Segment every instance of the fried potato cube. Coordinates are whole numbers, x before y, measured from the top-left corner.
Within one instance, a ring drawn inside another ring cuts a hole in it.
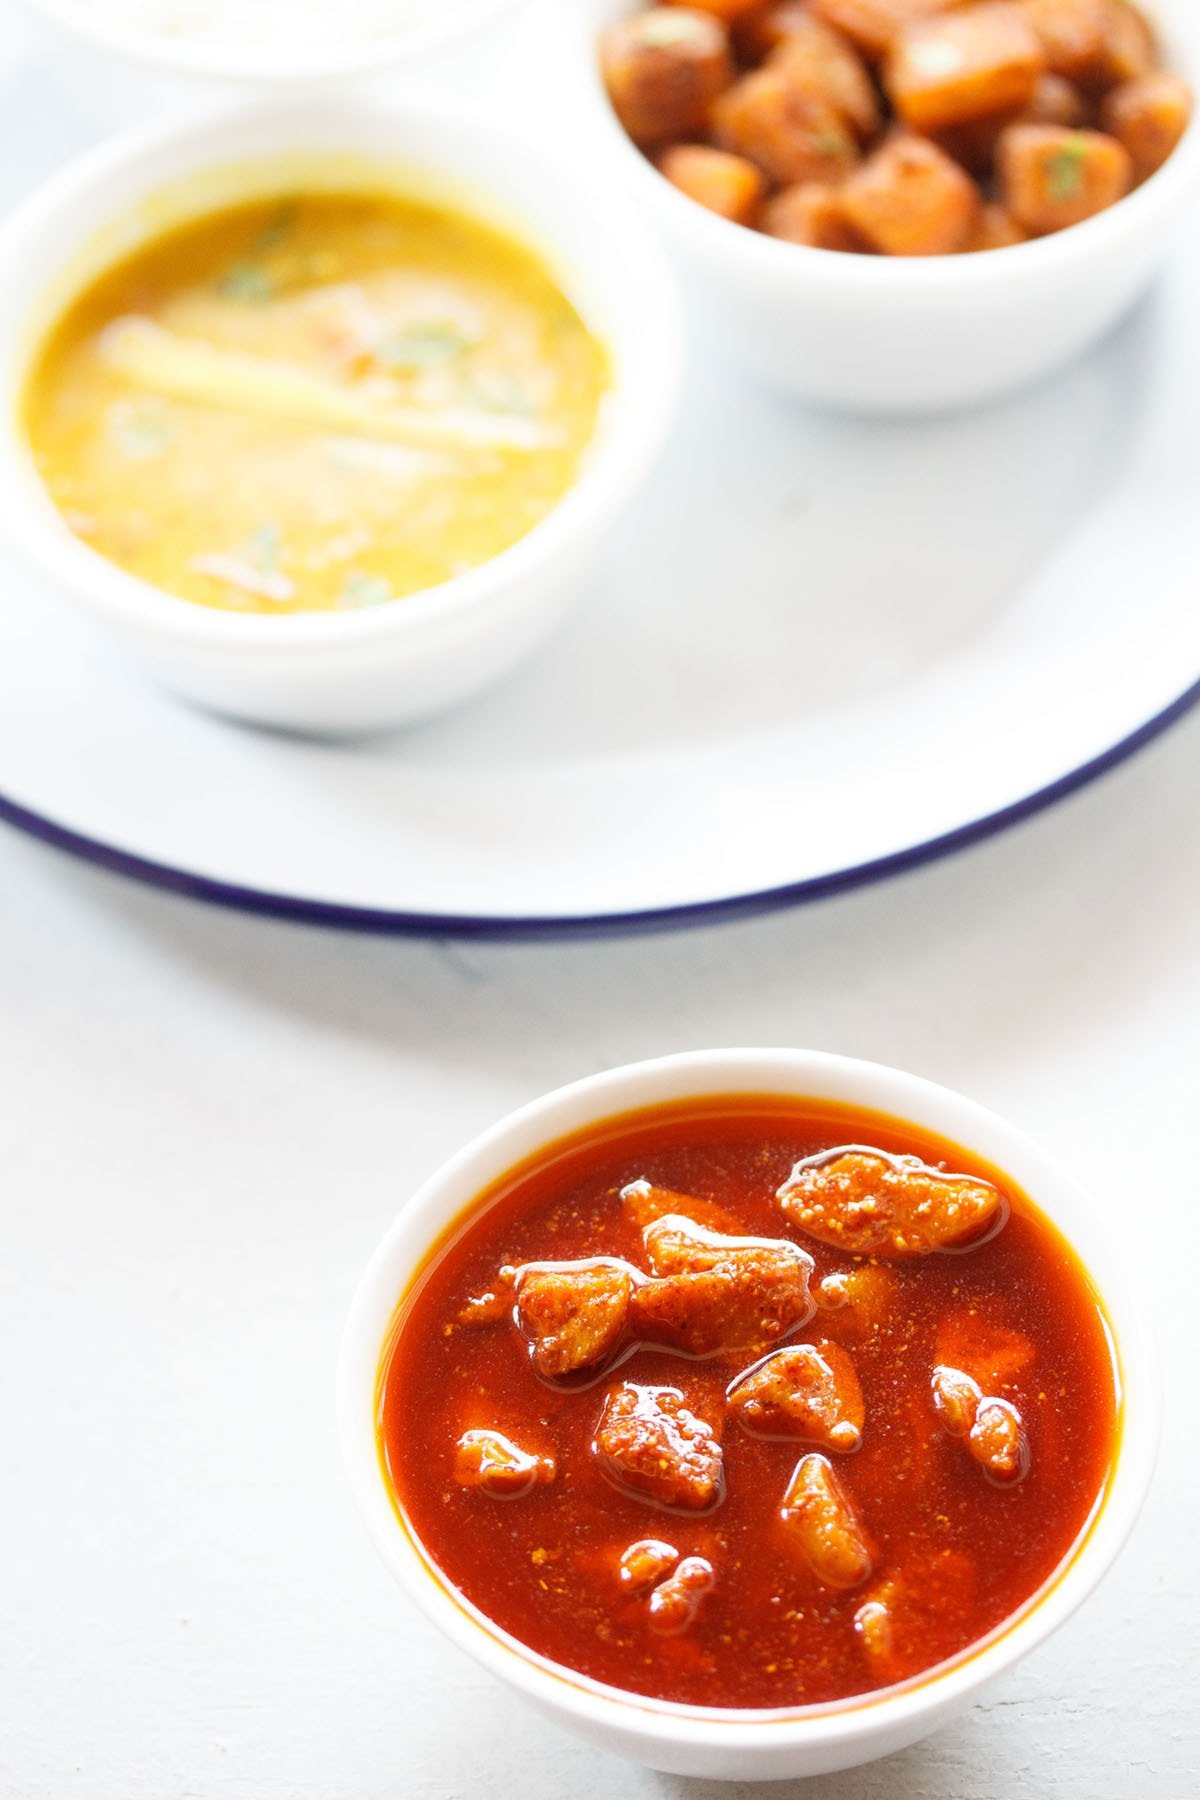
[[[852,1359],[839,1345],[823,1340],[777,1350],[735,1379],[726,1392],[729,1409],[747,1431],[756,1436],[810,1440],[825,1449],[846,1453],[856,1450],[861,1441],[864,1418],[863,1392]]]
[[[723,1490],[723,1458],[721,1445],[714,1429],[687,1409],[683,1393],[679,1389],[624,1383],[607,1393],[592,1447],[603,1473],[620,1489],[664,1507],[691,1512],[704,1512],[718,1503]]]
[[[972,253],[1011,247],[1028,241],[1028,235],[1002,206],[996,203],[987,203],[983,207],[971,236],[963,247],[964,251]]]
[[[807,1288],[812,1261],[799,1247],[783,1242],[725,1239],[680,1230],[688,1221],[666,1218],[647,1229],[648,1251],[654,1266],[674,1271],[640,1284],[634,1292],[631,1314],[632,1330],[644,1341],[700,1358],[768,1346],[808,1321],[815,1309]]]
[[[517,1274],[516,1309],[519,1322],[530,1343],[532,1360],[538,1373],[551,1381],[602,1365],[621,1343],[629,1316],[634,1272],[616,1262],[570,1264],[528,1265]]]
[[[711,1564],[702,1556],[689,1556],[682,1561],[672,1575],[658,1585],[651,1594],[648,1603],[648,1621],[652,1630],[661,1635],[674,1636],[686,1631],[695,1620],[704,1596],[715,1586],[715,1575]]]
[[[679,1560],[679,1552],[674,1546],[660,1539],[642,1539],[628,1546],[622,1553],[619,1560],[618,1577],[622,1587],[635,1594],[644,1593],[669,1575]]]
[[[826,1457],[816,1452],[804,1456],[795,1468],[781,1508],[781,1518],[788,1535],[820,1581],[833,1588],[848,1589],[867,1579],[873,1568],[873,1554],[854,1507]]]
[[[830,181],[840,179],[855,165],[859,154],[857,141],[845,118],[826,96],[808,86],[783,64],[772,64],[741,78],[720,97],[711,111],[712,130],[717,144],[755,163],[771,181],[783,185],[811,180]]]
[[[733,79],[734,69],[725,27],[709,13],[681,7],[658,6],[617,22],[603,35],[600,52],[601,70],[613,108],[627,131],[638,143],[651,144],[692,137],[703,133],[712,104]]]
[[[767,66],[787,70],[790,78],[826,98],[850,125],[858,138],[865,142],[875,137],[882,127],[882,116],[875,87],[864,61],[846,38],[807,13],[797,17]]]
[[[1144,181],[1164,164],[1182,139],[1191,118],[1193,99],[1189,85],[1173,73],[1159,71],[1123,83],[1107,94],[1100,119],[1104,130],[1119,141],[1130,154],[1135,181]]]
[[[745,158],[709,146],[695,145],[678,145],[665,150],[657,165],[669,182],[694,201],[731,222],[746,226],[753,225],[766,192],[766,182],[758,168]]]
[[[1081,222],[1107,209],[1127,194],[1133,181],[1133,163],[1127,148],[1108,134],[1032,124],[1015,124],[1002,133],[996,156],[1003,205],[1022,227],[1035,236],[1050,234]]]
[[[991,186],[999,137],[1006,127],[1015,122],[1055,123],[1077,126],[1090,122],[1090,110],[1079,91],[1063,78],[1046,74],[1039,79],[1028,102],[1020,111],[994,114],[944,129],[935,134],[939,146],[964,166],[971,175],[987,189]],[[989,247],[972,243],[964,248]]]
[[[1078,127],[1088,123],[1088,107],[1079,89],[1063,76],[1047,71],[1039,79],[1022,116],[1025,121]]]
[[[1017,0],[1028,22],[1041,41],[1049,69],[1073,82],[1091,83],[1098,79],[1103,68],[1107,49],[1109,20],[1105,0]]]
[[[963,247],[975,224],[982,200],[976,185],[952,158],[927,139],[898,133],[883,144],[845,184],[841,202],[851,226],[873,251],[892,256],[927,256],[953,253]]]
[[[739,1229],[738,1221],[728,1212],[713,1202],[690,1195],[684,1195],[641,1179],[627,1184],[620,1192],[621,1207],[635,1226],[642,1231],[653,1221],[667,1215],[676,1215],[715,1232],[737,1236]]]
[[[504,1434],[492,1429],[470,1429],[461,1436],[456,1447],[454,1463],[455,1478],[461,1485],[477,1488],[496,1499],[513,1499],[525,1496],[540,1484],[553,1482],[556,1472],[555,1459],[524,1450]]]
[[[842,33],[871,59],[880,59],[888,52],[900,30],[914,20],[940,14],[970,3],[970,0],[811,0],[812,10],[816,16]]]
[[[784,188],[769,200],[761,216],[760,227],[766,234],[789,242],[814,248],[851,253],[865,253],[868,247],[851,227],[841,204],[839,190],[826,184],[810,182]]]
[[[1149,73],[1158,63],[1155,33],[1140,10],[1126,0],[1017,0],[1043,44],[1051,70],[1086,88],[1099,89]]]
[[[866,1146],[848,1146],[843,1149],[821,1153],[798,1162],[776,1196],[788,1222],[822,1241],[857,1255],[880,1255],[902,1260],[971,1244],[1005,1217],[1005,1202],[997,1187],[978,1178],[944,1173],[913,1156],[898,1156]],[[974,209],[967,226],[974,224]]]
[[[804,30],[815,17],[809,0],[777,0],[776,4],[763,4],[761,3],[738,22],[733,31],[734,42],[742,58],[751,65],[765,61],[770,54],[784,44],[793,33]]]
[[[932,133],[990,115],[1021,108],[1028,103],[1045,68],[1045,55],[1036,34],[1018,6],[1000,1],[910,24],[899,35],[886,65],[885,88],[899,117],[916,131]]]
[[[1128,0],[1106,0],[1107,32],[1102,80],[1110,86],[1148,74],[1154,70],[1159,60],[1158,46],[1155,32],[1145,15]]]
[[[933,1369],[931,1384],[935,1408],[948,1433],[964,1441],[970,1454],[995,1484],[1008,1487],[1022,1481],[1030,1468],[1030,1450],[1021,1415],[1009,1401],[984,1394],[977,1383],[962,1370],[940,1364]]]

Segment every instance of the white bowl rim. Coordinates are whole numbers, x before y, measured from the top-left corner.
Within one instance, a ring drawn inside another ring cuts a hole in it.
[[[1160,1402],[1157,1358],[1123,1262],[1092,1217],[1085,1194],[1034,1142],[999,1116],[955,1091],[894,1068],[825,1052],[764,1048],[687,1052],[611,1069],[561,1087],[508,1114],[451,1157],[417,1190],[383,1238],[361,1279],[347,1319],[337,1378],[340,1436],[350,1484],[382,1559],[420,1610],[469,1656],[540,1706],[625,1740],[752,1753],[868,1742],[893,1735],[930,1714],[929,1728],[1040,1645],[1072,1615],[1103,1578],[1135,1525],[1151,1481],[1158,1443]],[[726,1098],[740,1095],[785,1097],[863,1106],[957,1141],[1009,1174],[1067,1240],[1099,1292],[1112,1338],[1122,1402],[1121,1424],[1110,1478],[1081,1537],[1040,1591],[980,1645],[904,1685],[842,1702],[785,1713],[701,1708],[654,1700],[600,1684],[539,1656],[497,1627],[452,1587],[401,1521],[381,1468],[375,1426],[375,1395],[381,1360],[396,1307],[448,1225],[471,1207],[471,1199],[536,1150],[512,1147],[524,1140],[547,1146],[586,1126],[673,1098]],[[1057,1215],[1063,1198],[1076,1219],[1066,1227]],[[1094,1272],[1097,1259],[1106,1265],[1102,1282]]]
[[[576,54],[585,64],[585,81],[609,142],[620,155],[629,179],[638,182],[649,203],[664,207],[679,231],[688,231],[710,256],[737,257],[766,278],[805,288],[826,286],[865,295],[920,290],[951,295],[976,292],[984,295],[1105,251],[1113,241],[1170,212],[1190,187],[1200,185],[1200,93],[1184,136],[1165,164],[1142,184],[1105,211],[1057,233],[978,254],[905,257],[859,255],[793,244],[726,220],[683,194],[665,179],[624,130],[609,101],[600,72],[596,41],[603,26],[597,21],[594,0],[588,0],[586,26],[576,34]],[[1193,51],[1190,37],[1186,58],[1173,42],[1170,64],[1195,80],[1200,77],[1200,49]]]
[[[154,36],[152,32],[103,17],[62,0],[20,0],[28,13],[45,15],[55,28],[139,67],[175,75],[281,90],[341,79],[377,76],[404,64],[441,51],[461,39],[489,27],[524,0],[483,0],[457,20],[453,10],[431,4],[427,20],[410,28],[370,35],[366,33],[339,44],[336,40],[304,56],[288,56],[286,45],[263,44],[256,53],[237,50],[226,40],[214,37],[207,45],[201,40]]]
[[[278,617],[204,607],[134,576],[72,535],[37,476],[13,406],[0,423],[0,483],[29,493],[39,504],[7,508],[6,535],[55,582],[97,615],[161,641],[238,654],[326,653],[400,638],[415,639],[493,607],[498,589],[508,591],[531,579],[594,513],[616,512],[634,495],[673,418],[683,373],[684,335],[681,298],[667,259],[643,220],[583,167],[556,157],[554,179],[570,186],[622,251],[614,261],[614,283],[638,289],[639,337],[651,376],[636,383],[622,379],[619,353],[594,437],[574,484],[547,515],[511,546],[472,570],[432,587],[363,611],[290,613]],[[303,152],[315,121],[344,131],[348,149],[373,129],[458,134],[528,159],[542,154],[536,138],[458,101],[439,96],[388,100],[333,93],[317,100],[291,95],[201,105],[103,139],[64,166],[21,204],[0,228],[0,280],[6,265],[21,266],[25,242],[85,194],[99,198],[113,178],[142,166],[149,172],[144,195],[156,192],[152,176],[156,153],[167,146],[211,143],[213,154],[198,157],[191,172],[266,164],[292,146]],[[222,133],[258,123],[272,130],[273,147],[249,158],[221,156]],[[462,211],[489,225],[489,194],[481,181],[475,208],[465,196]],[[550,244],[529,241],[553,277],[567,282]],[[438,157],[407,152],[409,166],[438,169]],[[81,238],[75,231],[60,246],[64,263]],[[28,353],[18,360],[17,390],[30,366]],[[70,301],[61,298],[53,310],[58,318]],[[36,356],[41,336],[28,349]]]

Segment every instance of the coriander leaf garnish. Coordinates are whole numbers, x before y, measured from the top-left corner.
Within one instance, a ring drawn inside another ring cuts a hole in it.
[[[108,438],[121,453],[132,460],[147,461],[160,456],[170,439],[171,432],[168,412],[162,401],[152,398],[140,400],[120,400],[113,403],[108,412],[106,424]]]
[[[277,572],[280,566],[282,551],[282,534],[278,523],[267,521],[256,528],[239,548],[238,554],[260,573],[269,574]]]
[[[300,208],[299,200],[290,198],[280,202],[251,241],[244,256],[217,281],[218,291],[230,298],[252,303],[263,303],[279,294],[284,285],[293,285],[296,273],[296,257],[283,257],[281,267],[288,275],[264,266],[264,262],[281,249],[296,223]]]
[[[339,608],[356,609],[375,606],[391,600],[394,596],[389,582],[381,576],[368,574],[362,571],[352,571],[344,578],[336,598],[336,604]]]
[[[432,321],[386,335],[373,347],[376,360],[386,368],[397,371],[425,369],[452,360],[468,347],[468,339],[456,325],[448,321]]]
[[[466,397],[488,412],[517,417],[535,418],[539,410],[536,397],[530,385],[517,379],[496,374],[478,377],[466,390]]]
[[[842,160],[848,160],[853,154],[853,149],[849,139],[842,134],[832,131],[821,131],[814,136],[812,142],[813,148],[818,154]]]
[[[259,303],[271,299],[276,291],[276,284],[272,277],[256,263],[246,261],[233,265],[219,281],[218,288],[221,293],[230,298],[250,302]]]
[[[1084,188],[1087,145],[1083,138],[1071,139],[1048,156],[1044,165],[1048,195],[1055,201],[1068,201],[1078,197]]]
[[[280,202],[265,223],[251,246],[251,256],[261,256],[277,248],[289,234],[296,221],[299,210],[299,201],[293,197]]]

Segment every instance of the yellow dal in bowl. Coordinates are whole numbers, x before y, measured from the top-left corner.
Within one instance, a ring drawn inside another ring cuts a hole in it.
[[[487,562],[539,524],[574,484],[595,430],[610,376],[607,354],[535,254],[466,215],[385,193],[310,194],[242,204],[174,228],[102,275],[77,299],[45,340],[23,396],[23,422],[40,477],[70,529],[106,559],[172,594],[208,607],[269,614],[354,609],[412,595]]]

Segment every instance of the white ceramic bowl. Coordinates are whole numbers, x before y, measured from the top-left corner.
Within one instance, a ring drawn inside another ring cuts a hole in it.
[[[519,0],[396,0],[400,21],[393,29],[355,29],[353,14],[337,30],[337,5],[331,6],[335,26],[328,34],[294,29],[267,34],[248,25],[226,37],[214,31],[153,29],[127,8],[124,16],[91,0],[21,0],[29,19],[46,34],[55,52],[86,66],[94,85],[127,65],[164,79],[164,93],[198,82],[271,87],[292,87],[358,77],[373,77],[443,49],[489,24],[516,5]],[[188,9],[159,1],[159,11],[168,21]],[[309,9],[306,0],[291,8],[293,18]],[[152,17],[149,5],[143,5],[144,17]],[[253,9],[243,9],[244,21]]]
[[[682,366],[676,290],[661,253],[622,195],[610,195],[561,156],[463,111],[435,104],[369,105],[360,100],[284,102],[221,110],[146,128],[99,145],[37,192],[0,233],[0,515],[18,551],[106,626],[153,679],[206,707],[257,722],[309,731],[355,731],[411,721],[459,703],[508,672],[547,635],[658,455],[672,416]],[[315,614],[269,617],[219,612],[166,594],[106,561],[69,532],[37,476],[17,418],[21,386],[47,326],[97,271],[176,220],[281,187],[335,188],[370,179],[389,181],[401,192],[459,208],[507,231],[540,254],[613,358],[614,384],[579,480],[555,510],[519,542],[485,565],[424,593],[352,615]]]
[[[600,79],[596,49],[603,27],[636,9],[632,0],[586,0],[561,17],[563,67],[571,68],[595,136],[661,229],[679,260],[706,323],[728,353],[769,384],[822,405],[886,414],[943,411],[995,399],[1042,377],[1097,342],[1146,289],[1167,249],[1172,229],[1200,180],[1200,122],[1197,118],[1165,167],[1119,205],[1075,228],[1013,248],[970,256],[903,259],[867,257],[794,246],[722,220],[674,189],[635,148],[615,118]],[[1200,89],[1200,10],[1193,0],[1160,0],[1146,9],[1160,20],[1169,62]]]
[[[747,1780],[798,1777],[848,1767],[898,1750],[946,1723],[1065,1621],[1105,1574],[1132,1527],[1149,1483],[1157,1440],[1158,1386],[1154,1360],[1129,1287],[1125,1263],[1110,1247],[1087,1198],[1024,1136],[984,1109],[957,1094],[896,1070],[813,1052],[746,1050],[695,1053],[621,1068],[568,1086],[507,1117],[452,1158],[409,1201],[374,1256],[353,1302],[340,1359],[339,1398],[342,1439],[352,1487],[382,1557],[412,1599],[451,1640],[542,1711],[593,1743],[658,1769],[684,1775]],[[736,1093],[816,1098],[891,1114],[960,1143],[1008,1174],[1067,1236],[1094,1280],[1113,1332],[1124,1399],[1123,1425],[1111,1485],[1082,1543],[1030,1605],[977,1649],[917,1684],[860,1701],[793,1713],[739,1713],[654,1702],[600,1685],[544,1660],[490,1623],[449,1586],[399,1520],[384,1479],[376,1439],[376,1394],[382,1351],[398,1304],[443,1233],[497,1177],[560,1137],[628,1110],[691,1097]]]

